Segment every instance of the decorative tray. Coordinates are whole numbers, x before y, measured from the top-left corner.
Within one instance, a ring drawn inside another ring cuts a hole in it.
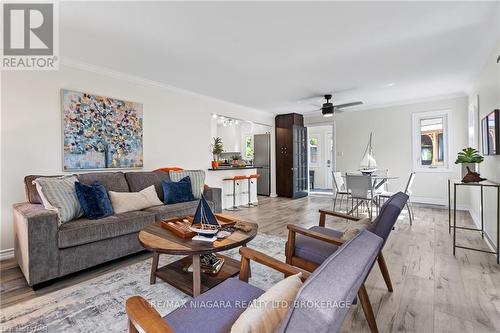
[[[196,236],[196,232],[193,232],[190,227],[192,226],[193,216],[185,216],[181,217],[177,217],[164,220],[161,221],[161,227],[171,232],[175,235],[181,238],[187,239]],[[214,214],[221,227],[226,227],[245,224],[237,219],[237,218],[217,213],[218,214]],[[243,230],[238,227],[237,229]]]
[[[180,217],[172,218],[161,221],[161,227],[171,232],[178,237],[186,239],[194,237],[196,233],[190,230],[190,228],[192,221],[192,216],[186,216]]]

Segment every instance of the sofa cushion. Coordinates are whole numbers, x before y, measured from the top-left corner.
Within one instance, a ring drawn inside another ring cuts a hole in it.
[[[155,222],[155,216],[152,212],[138,211],[124,213],[113,215],[102,219],[92,220],[85,218],[71,221],[64,224],[60,227],[58,235],[58,244],[59,248],[65,248],[98,241],[123,235],[134,233],[139,231],[146,226]]]
[[[166,219],[179,216],[194,215],[197,207],[199,203],[199,200],[192,201],[186,202],[181,203],[158,206],[145,209],[144,211],[151,212],[155,214],[156,221],[160,221]],[[211,201],[207,201],[209,205],[212,210],[214,209],[214,205]]]
[[[98,181],[105,187],[107,191],[124,192],[129,192],[129,187],[123,172],[95,172],[93,173],[89,173],[79,174],[78,177],[79,181],[85,184],[90,185],[97,181]]]
[[[232,325],[245,309],[245,305],[263,294],[263,290],[242,281],[234,277],[226,280],[222,283],[188,302],[183,306],[166,315],[164,318],[173,329],[177,333],[209,332],[214,333],[230,332]],[[221,304],[221,306],[208,306],[211,304]],[[206,304],[205,307],[200,305]]]
[[[128,183],[131,192],[138,192],[152,185],[154,185],[159,198],[159,199],[163,201],[163,197],[162,180],[170,180],[168,172],[162,171],[156,171],[154,172],[129,172],[125,173],[125,177]]]
[[[338,249],[338,246],[331,244],[309,237],[302,235],[298,234],[296,235],[294,255],[296,256],[315,263],[319,265],[327,258]],[[342,236],[342,232],[337,231],[333,229],[318,226],[314,226],[308,229],[317,232],[340,239]]]
[[[37,185],[32,182],[36,179],[42,177],[47,178],[51,178],[60,177],[60,175],[54,176],[31,175],[30,175],[29,175],[24,178],[25,189],[25,193],[28,201],[29,202],[33,204],[43,204],[42,200],[39,193],[38,192],[36,186]]]

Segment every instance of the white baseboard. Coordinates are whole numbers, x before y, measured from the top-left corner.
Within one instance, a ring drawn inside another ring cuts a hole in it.
[[[14,248],[12,248],[10,249],[1,250],[0,253],[0,261],[7,260],[5,259],[10,259],[14,257]]]
[[[447,199],[430,197],[415,196],[411,196],[411,199],[410,197],[412,203],[419,203],[426,204],[443,206],[447,207],[448,203]],[[457,210],[462,210],[469,211],[469,206],[465,204],[461,204],[457,203]]]

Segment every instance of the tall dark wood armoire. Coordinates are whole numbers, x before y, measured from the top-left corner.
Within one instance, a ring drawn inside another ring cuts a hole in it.
[[[276,179],[277,195],[285,197],[296,198],[307,196],[308,192],[307,149],[307,129],[304,125],[303,116],[296,113],[277,115],[275,119],[276,135]]]

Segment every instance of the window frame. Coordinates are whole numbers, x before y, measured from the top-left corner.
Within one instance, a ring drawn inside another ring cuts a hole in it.
[[[321,140],[320,139],[320,135],[310,135],[308,139],[308,152],[309,162],[309,166],[314,167],[321,167],[321,161],[322,153],[321,155],[320,144]],[[315,163],[312,162],[311,153],[311,147],[316,147],[316,154],[317,158]],[[315,139],[317,140],[317,144],[315,145],[311,145],[311,139]]]
[[[451,113],[449,109],[432,111],[412,113],[412,156],[413,172],[451,172],[450,163],[450,117]],[[425,166],[421,164],[421,128],[420,126],[421,120],[430,119],[434,118],[443,118],[443,143],[444,155],[443,153],[444,160],[442,166]]]
[[[250,159],[253,160],[254,158],[254,156],[248,156],[247,153],[247,141],[249,137],[250,139],[252,144],[252,148],[254,155],[254,139],[253,135],[249,134],[245,135],[244,136],[244,143],[243,141],[244,149],[244,154],[243,154],[246,159]]]

